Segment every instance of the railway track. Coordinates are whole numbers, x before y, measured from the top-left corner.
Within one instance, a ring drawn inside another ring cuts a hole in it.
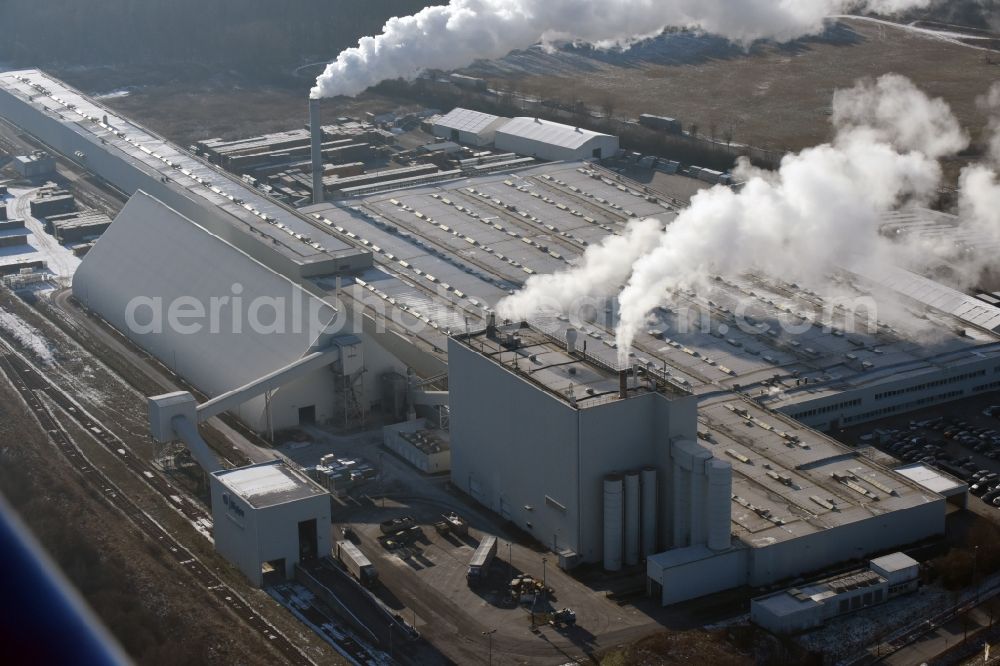
[[[315,663],[297,648],[292,642],[245,602],[238,593],[220,579],[190,551],[172,536],[90,461],[56,417],[54,409],[60,410],[85,429],[89,435],[106,447],[116,438],[99,424],[93,421],[78,408],[69,397],[62,393],[5,343],[0,343],[0,367],[48,438],[76,472],[90,484],[100,489],[103,497],[154,542],[160,544],[178,564],[188,572],[203,588],[214,596],[246,625],[259,634],[291,664],[308,666]],[[139,461],[127,449],[113,451],[120,459]],[[169,504],[178,509],[176,500],[167,494]],[[152,485],[157,481],[143,474],[139,475]]]
[[[111,432],[64,392],[59,389],[36,368],[15,351],[4,341],[0,341],[0,350],[8,367],[20,377],[32,391],[43,395],[120,461],[137,477],[158,494],[168,500],[169,504],[207,536],[212,524],[210,515],[200,506],[183,496],[182,492],[156,473],[150,465],[134,454],[122,440]]]

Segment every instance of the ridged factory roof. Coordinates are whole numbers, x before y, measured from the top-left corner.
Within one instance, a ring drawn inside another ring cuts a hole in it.
[[[510,135],[534,140],[569,149],[577,149],[593,138],[610,136],[608,135],[550,121],[538,118],[526,117],[516,117],[497,130],[498,134]]]
[[[863,267],[852,271],[877,284],[891,289],[919,302],[949,314],[972,325],[994,331],[1000,328],[1000,309],[985,302],[924,277],[901,268],[889,265]]]
[[[454,109],[435,122],[436,125],[465,132],[478,133],[489,128],[489,126],[503,119],[498,116],[459,107]]]

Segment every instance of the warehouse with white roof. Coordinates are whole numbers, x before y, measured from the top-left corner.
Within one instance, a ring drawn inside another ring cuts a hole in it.
[[[619,149],[619,141],[617,137],[550,121],[535,117],[516,117],[495,131],[495,146],[497,150],[512,152],[548,161],[563,161],[598,160],[615,156]]]
[[[510,121],[506,118],[458,107],[433,122],[432,131],[436,137],[475,147],[484,147],[493,144],[497,129]]]

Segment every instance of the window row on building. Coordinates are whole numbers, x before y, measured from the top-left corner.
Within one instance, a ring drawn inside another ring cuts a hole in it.
[[[917,392],[931,388],[951,384],[978,377],[986,376],[986,369],[976,371],[923,383],[921,384],[875,394],[876,401],[902,394]]]
[[[936,395],[930,396],[906,403],[886,407],[860,414],[847,417],[843,419],[844,423],[863,422],[875,418],[888,415],[899,412],[904,412],[924,405],[933,404],[961,397],[966,392],[963,390],[958,390]]]
[[[794,419],[800,419],[841,410],[852,407],[859,406],[862,401],[858,398],[820,407],[791,414]]]

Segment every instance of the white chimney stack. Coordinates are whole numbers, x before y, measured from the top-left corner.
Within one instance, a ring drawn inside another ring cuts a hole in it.
[[[312,187],[313,191],[313,203],[318,204],[324,201],[323,181],[322,130],[320,115],[320,99],[312,98],[309,102],[309,121],[311,136]]]

